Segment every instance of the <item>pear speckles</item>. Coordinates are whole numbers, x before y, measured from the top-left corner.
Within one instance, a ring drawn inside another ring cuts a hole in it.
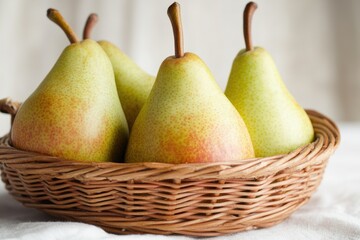
[[[282,80],[271,57],[264,48],[257,47],[253,47],[251,35],[251,25],[253,13],[257,8],[257,4],[253,2],[249,2],[244,9],[244,36],[246,48],[240,51],[234,60],[225,92],[226,95],[236,108],[244,120],[249,131],[254,147],[256,157],[266,157],[281,154],[285,154],[303,145],[310,143],[314,137],[314,131],[309,118],[306,113],[290,94]]]
[[[309,143],[313,140],[314,136],[312,125],[309,118],[305,112],[288,91],[282,80],[270,55],[263,48],[256,48],[250,52],[241,51],[234,61],[225,94],[237,109],[247,125],[254,147],[256,157],[264,157],[287,153],[299,147]]]
[[[173,27],[175,48],[175,55],[165,59],[161,65],[153,87],[147,100],[134,123],[130,136],[125,158],[126,162],[155,162],[178,163],[217,162],[239,160],[254,157],[253,146],[247,129],[239,114],[220,89],[206,65],[197,55],[190,53],[184,53],[183,46],[182,26],[180,15],[180,5],[175,2],[169,7],[167,12]]]
[[[12,141],[15,147],[26,150],[64,158],[64,159],[84,161],[122,161],[128,137],[128,126],[117,93],[113,71],[110,60],[100,46],[94,40],[86,40],[80,43],[75,43],[65,49],[52,69],[34,93],[23,103],[14,120],[12,132]]]
[[[187,53],[181,59],[167,58],[160,67],[157,78],[147,101],[135,122],[130,137],[126,157],[126,162],[141,162],[152,161],[157,162],[180,163],[209,162],[237,160],[254,157],[253,149],[248,132],[239,114],[226,97],[216,83],[206,65],[195,54]]]

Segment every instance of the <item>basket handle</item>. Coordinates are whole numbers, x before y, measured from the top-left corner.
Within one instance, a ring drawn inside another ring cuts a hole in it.
[[[21,104],[19,102],[15,102],[13,101],[9,98],[3,98],[5,99],[0,99],[0,112],[10,114],[11,116],[11,124],[13,123],[15,116]]]

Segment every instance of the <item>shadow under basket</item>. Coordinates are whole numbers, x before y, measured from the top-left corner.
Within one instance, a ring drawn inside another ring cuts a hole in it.
[[[17,200],[25,205],[65,219],[93,224],[99,226],[109,232],[120,234],[141,233],[164,234],[177,234],[195,236],[216,236],[275,225],[285,219],[301,206],[306,203],[321,181],[328,159],[338,146],[340,139],[340,134],[336,125],[328,118],[317,112],[308,110],[316,135],[314,142],[285,155],[228,162],[194,164],[128,163],[88,163],[68,161],[57,158],[19,150],[10,146],[8,135],[0,139],[0,162],[1,176],[6,188]],[[6,107],[2,106],[0,110],[15,115],[17,106],[8,101]]]

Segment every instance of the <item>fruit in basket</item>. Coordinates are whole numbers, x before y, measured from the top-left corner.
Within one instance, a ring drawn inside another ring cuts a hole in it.
[[[125,113],[130,130],[136,118],[148,97],[155,80],[155,78],[144,71],[123,52],[113,44],[107,41],[99,41],[99,43],[108,56],[112,64],[114,70],[117,89],[121,103]],[[84,29],[83,38],[86,39],[90,38],[90,33],[98,18],[96,14],[90,14],[87,21]]]
[[[175,41],[175,56],[171,56],[165,59],[161,65],[155,82],[148,99],[137,117],[132,129],[125,158],[125,162],[143,162],[190,163],[238,160],[255,157],[250,137],[246,127],[240,115],[226,97],[214,79],[210,71],[203,61],[196,55],[192,53],[183,53],[182,29],[180,18],[180,7],[178,3],[174,3],[169,7],[168,12],[174,31]]]
[[[63,52],[52,69],[40,85],[27,100],[23,103],[14,119],[11,138],[13,144],[16,148],[64,158],[64,159],[84,161],[120,161],[123,157],[128,138],[128,126],[117,93],[112,65],[106,54],[97,42],[90,40],[85,40],[80,42],[75,34],[57,10],[48,9],[48,17],[62,28],[68,37],[71,43]]]
[[[236,57],[233,63],[225,93],[228,98],[232,102],[243,118],[249,130],[254,147],[256,157],[263,157],[287,153],[301,146],[312,142],[314,138],[314,131],[310,119],[304,110],[295,100],[287,89],[280,76],[273,60],[269,54],[265,49],[258,47],[253,47],[251,40],[251,18],[257,6],[254,2],[247,3],[244,13],[244,34],[246,45],[246,49],[241,50]]]

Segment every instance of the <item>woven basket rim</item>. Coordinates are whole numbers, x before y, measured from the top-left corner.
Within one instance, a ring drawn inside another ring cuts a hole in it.
[[[336,124],[330,119],[317,111],[311,110],[306,110],[313,124],[315,132],[315,140],[311,143],[286,154],[262,158],[256,158],[227,162],[199,163],[175,164],[151,162],[136,163],[96,162],[78,162],[21,150],[12,147],[9,142],[9,134],[0,139],[0,154],[6,153],[8,157],[0,159],[0,164],[7,164],[17,168],[23,168],[34,169],[34,171],[41,172],[45,175],[52,175],[62,178],[75,178],[83,181],[96,179],[99,180],[104,179],[117,181],[132,180],[147,180],[152,181],[156,180],[177,179],[207,179],[211,178],[218,179],[245,178],[260,178],[264,176],[275,174],[281,171],[294,171],[300,168],[305,168],[310,165],[328,158],[336,149],[340,142],[340,133]],[[55,171],[49,172],[50,167]]]

